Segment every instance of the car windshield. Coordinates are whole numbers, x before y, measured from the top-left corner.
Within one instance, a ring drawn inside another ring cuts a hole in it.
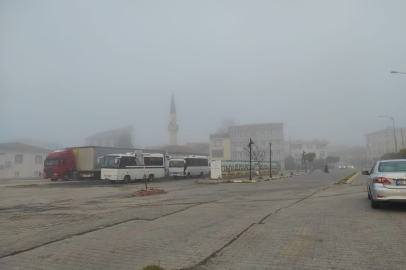
[[[105,156],[104,159],[102,167],[105,168],[118,168],[119,164],[119,162],[115,163],[117,156]]]
[[[406,161],[389,161],[385,162],[381,162],[378,168],[378,171],[381,172],[402,172],[406,171]]]
[[[172,160],[171,162],[170,160],[169,167],[183,167],[184,165],[184,161],[182,160]]]
[[[59,159],[57,158],[47,158],[46,160],[45,158],[44,165],[45,166],[57,166],[58,162]]]

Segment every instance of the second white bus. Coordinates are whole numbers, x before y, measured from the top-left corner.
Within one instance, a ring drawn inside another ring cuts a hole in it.
[[[183,158],[171,158],[169,164],[169,175],[175,178],[181,177],[188,178],[195,176],[199,177],[203,177],[205,175],[209,175],[210,169],[208,159],[206,156],[192,156],[190,155]]]

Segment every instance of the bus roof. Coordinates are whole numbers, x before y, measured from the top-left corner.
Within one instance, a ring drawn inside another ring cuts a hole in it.
[[[193,155],[189,155],[184,157],[185,158],[195,158],[204,159],[208,159],[208,157],[206,156]]]
[[[124,154],[110,154],[105,156],[109,156],[124,157],[122,156],[129,157],[135,157],[135,153],[128,153]],[[143,153],[144,157],[162,157],[163,159],[164,155],[163,154],[155,153]]]

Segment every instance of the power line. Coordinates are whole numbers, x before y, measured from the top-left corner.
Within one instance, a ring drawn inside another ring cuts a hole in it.
[[[395,115],[396,117],[397,115],[400,111],[406,102],[406,98],[405,100]]]

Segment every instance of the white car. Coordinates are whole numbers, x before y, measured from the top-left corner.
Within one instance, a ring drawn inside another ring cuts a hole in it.
[[[367,181],[366,183],[367,187],[368,197],[371,201],[371,208],[379,208],[381,202],[387,202],[391,201],[406,202],[406,159],[397,159],[391,160],[377,161],[370,171],[362,171],[362,175],[368,175]]]

